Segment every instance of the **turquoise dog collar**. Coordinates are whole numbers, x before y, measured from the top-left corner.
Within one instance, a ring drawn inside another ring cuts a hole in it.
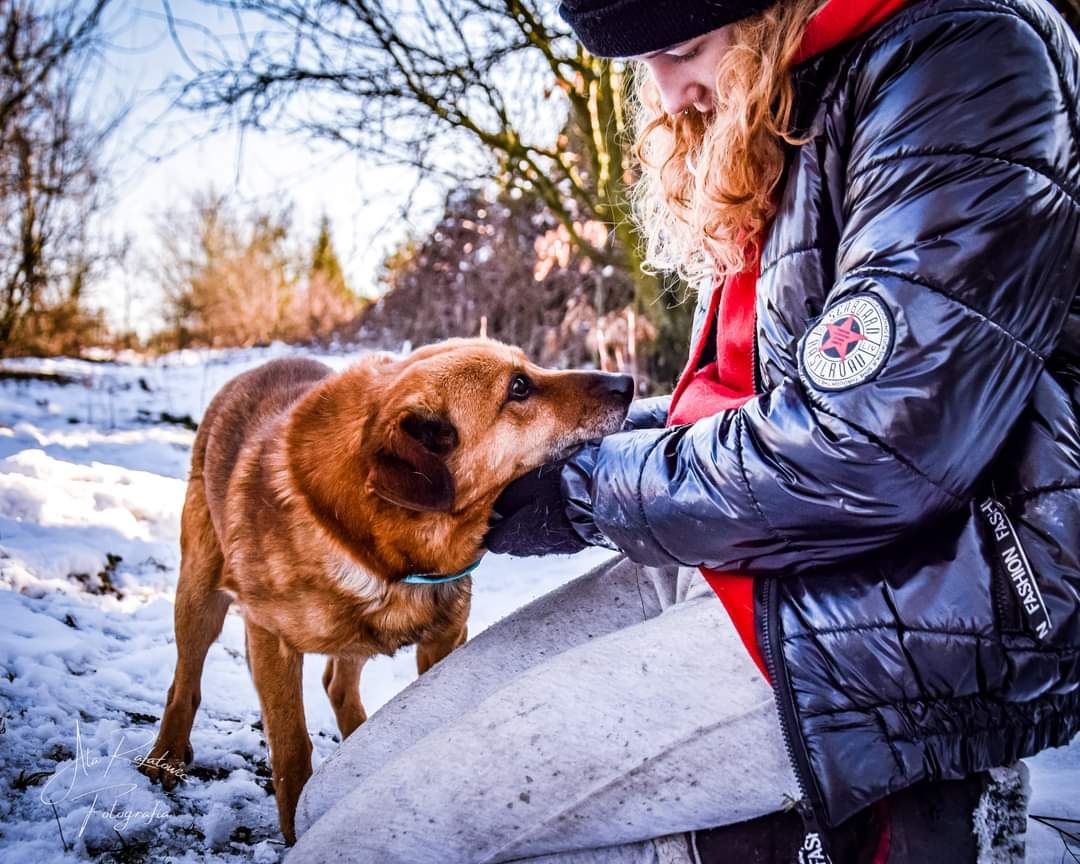
[[[403,582],[411,584],[425,584],[430,585],[447,583],[456,581],[467,576],[477,569],[483,559],[481,558],[471,564],[460,572],[449,575],[445,575],[428,573],[410,574],[403,578]]]

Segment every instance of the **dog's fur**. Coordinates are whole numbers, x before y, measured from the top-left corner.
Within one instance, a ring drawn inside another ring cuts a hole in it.
[[[301,695],[302,654],[330,654],[323,679],[343,739],[367,718],[359,697],[359,675],[366,658],[416,643],[420,674],[465,641],[471,579],[435,585],[402,582],[409,573],[457,573],[478,558],[495,499],[510,481],[543,463],[565,456],[582,442],[618,430],[633,392],[628,376],[544,370],[529,363],[519,350],[488,340],[450,340],[401,357],[372,353],[342,374],[304,358],[274,361],[231,380],[210,403],[197,435],[181,526],[181,567],[175,609],[177,663],[158,737],[141,770],[170,788],[193,756],[189,736],[200,698],[200,679],[206,653],[221,629],[228,606],[235,601],[245,618],[248,662],[261,703],[282,832],[293,843],[295,805],[312,769]]]

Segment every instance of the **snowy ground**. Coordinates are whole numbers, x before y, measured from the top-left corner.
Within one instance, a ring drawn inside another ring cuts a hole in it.
[[[3,368],[24,373],[24,380],[0,380],[0,862],[15,864],[86,860],[125,862],[277,861],[281,854],[255,694],[243,658],[242,621],[232,612],[206,663],[202,705],[192,734],[196,760],[186,784],[169,794],[149,785],[130,763],[151,744],[173,668],[172,601],[177,570],[179,517],[194,426],[208,401],[228,378],[288,349],[225,353],[181,352],[152,363],[92,363],[67,360],[6,362]],[[473,633],[603,559],[607,553],[595,550],[570,558],[521,561],[489,556],[474,577]],[[1080,819],[1080,739],[1070,749],[1048,752],[1032,760],[1033,812]],[[366,665],[361,690],[370,713],[415,677],[414,655],[410,650]],[[322,663],[310,657],[305,667],[305,704],[317,763],[336,747],[336,726],[319,682]],[[1029,860],[1040,864],[1068,860],[1058,835],[1033,823],[1029,832]],[[350,360],[341,355],[318,358],[340,368]]]

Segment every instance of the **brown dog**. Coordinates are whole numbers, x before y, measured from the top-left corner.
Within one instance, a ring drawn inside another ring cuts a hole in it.
[[[404,583],[409,574],[457,574],[479,558],[493,503],[508,482],[543,463],[563,457],[584,441],[618,430],[633,394],[629,376],[544,370],[529,363],[519,350],[488,340],[450,340],[399,358],[373,353],[339,375],[314,360],[276,360],[231,380],[212,401],[198,430],[182,519],[181,564],[175,611],[177,663],[158,737],[141,770],[169,788],[193,757],[189,735],[200,698],[200,678],[207,650],[220,632],[228,606],[235,600],[245,619],[248,662],[261,703],[282,832],[293,843],[295,804],[311,772],[311,749],[301,700],[303,653],[330,654],[323,679],[343,739],[367,718],[359,697],[359,675],[365,659],[415,643],[420,674],[465,641],[470,599],[469,577],[439,584]]]

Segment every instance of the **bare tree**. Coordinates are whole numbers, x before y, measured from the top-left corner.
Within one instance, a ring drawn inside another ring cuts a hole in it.
[[[344,144],[379,162],[413,166],[422,177],[451,189],[491,185],[541,200],[578,252],[597,267],[618,269],[633,284],[636,307],[671,334],[665,345],[682,336],[683,325],[670,326],[671,313],[659,280],[641,272],[636,235],[628,214],[626,189],[631,176],[627,153],[627,67],[588,56],[551,12],[554,4],[528,0],[204,0],[240,12],[242,37],[201,55],[187,54],[194,71],[180,96],[181,103],[194,110],[223,110],[232,121],[256,127],[270,123]],[[583,229],[596,222],[608,228],[598,236]]]
[[[55,338],[61,335],[50,316],[65,320],[70,331],[77,334],[85,286],[106,253],[96,249],[89,232],[93,216],[104,206],[100,149],[120,118],[98,127],[89,122],[79,103],[83,78],[100,46],[100,22],[107,0],[97,0],[89,5],[57,6],[46,12],[31,0],[0,0],[0,352],[57,346]],[[94,325],[86,315],[82,324]]]
[[[403,340],[416,344],[453,336],[490,335],[518,344],[540,363],[567,366],[592,365],[607,369],[635,370],[637,355],[654,342],[656,332],[632,310],[632,287],[624,274],[597,266],[571,243],[567,232],[535,197],[502,195],[492,201],[473,190],[456,190],[447,197],[443,215],[429,236],[407,242],[385,260],[381,277],[389,291],[360,318],[361,337],[397,349]],[[600,243],[606,229],[599,221],[582,225],[581,233]],[[613,311],[603,314],[594,303],[599,295],[607,298]]]
[[[348,287],[330,239],[330,223],[324,216],[310,257],[302,252],[295,241],[289,203],[276,207],[242,206],[213,191],[197,193],[189,206],[168,212],[157,227],[160,245],[149,274],[163,288],[166,332],[154,338],[158,347],[186,347],[191,346],[232,347],[266,344],[274,340],[295,342],[328,341],[357,316],[361,303]]]
[[[226,347],[266,344],[283,336],[282,320],[297,281],[293,257],[287,246],[292,221],[287,207],[279,211],[254,209],[242,214],[221,195],[211,191],[195,195],[190,209],[173,211],[164,217],[158,231],[163,252],[157,257],[158,277],[165,291],[165,319],[174,336],[176,347],[195,345]]]
[[[103,13],[110,0],[96,0],[87,7],[73,6],[59,8],[51,14],[35,13],[32,3],[16,0],[0,0],[0,38],[2,42],[0,106],[0,133],[5,133],[12,118],[20,114],[27,102],[32,101],[37,91],[49,88],[50,83],[72,58],[79,58],[97,50],[100,44],[99,29]]]

